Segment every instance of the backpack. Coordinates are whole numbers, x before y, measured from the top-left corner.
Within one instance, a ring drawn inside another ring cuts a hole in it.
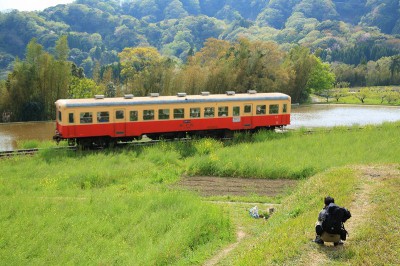
[[[351,216],[350,212],[348,210],[333,203],[330,203],[327,208],[326,210],[324,219],[322,223],[322,227],[325,232],[332,234],[341,234],[344,228],[343,223],[348,220]]]

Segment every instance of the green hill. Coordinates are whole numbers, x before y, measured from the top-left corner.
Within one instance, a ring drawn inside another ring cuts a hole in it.
[[[287,48],[297,44],[305,45],[318,52],[323,60],[344,62],[350,64],[358,64],[364,60],[377,60],[382,57],[397,54],[400,50],[400,41],[397,37],[400,32],[399,2],[394,0],[372,1],[290,0],[264,0],[242,1],[224,0],[220,1],[200,0],[156,0],[108,1],[78,0],[71,4],[54,6],[41,12],[27,12],[9,11],[0,14],[0,67],[3,71],[10,69],[10,65],[16,57],[23,58],[27,43],[33,38],[37,38],[38,42],[51,52],[54,48],[55,42],[60,35],[67,34],[70,48],[70,58],[76,65],[84,68],[87,75],[91,76],[91,71],[97,61],[104,65],[118,61],[117,55],[123,48],[142,45],[155,47],[165,55],[185,60],[190,51],[199,51],[203,46],[205,40],[210,37],[232,41],[242,36],[252,39],[274,41]],[[348,53],[353,55],[350,60]]]

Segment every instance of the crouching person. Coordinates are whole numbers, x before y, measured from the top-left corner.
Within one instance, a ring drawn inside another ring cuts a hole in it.
[[[316,237],[314,241],[319,244],[324,244],[324,242],[333,242],[335,246],[342,245],[348,234],[343,224],[351,217],[351,213],[345,208],[339,206],[334,203],[334,198],[327,196],[324,200],[325,207],[320,211],[316,225]]]

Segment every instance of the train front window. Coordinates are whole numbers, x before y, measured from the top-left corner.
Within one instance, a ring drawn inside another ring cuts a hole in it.
[[[233,109],[233,116],[240,116],[240,107],[238,106],[234,106]]]
[[[277,104],[273,104],[275,105],[270,105],[269,108],[269,114],[278,114],[279,112],[279,105]]]
[[[80,122],[81,124],[85,124],[92,123],[93,122],[92,113],[93,112],[83,112],[81,113],[80,114]]]
[[[124,111],[122,110],[117,110],[115,113],[115,118],[118,119],[124,119]]]
[[[102,123],[109,122],[109,112],[97,112],[97,122]]]
[[[287,104],[283,104],[283,111],[281,112],[286,113],[287,113]]]
[[[183,119],[184,117],[184,109],[182,108],[176,108],[178,109],[174,109],[174,119]]]
[[[138,121],[138,111],[130,111],[130,121]]]
[[[161,120],[168,120],[170,116],[170,110],[168,109],[159,109],[158,114],[158,119]]]
[[[69,113],[69,123],[72,124],[74,123],[74,114],[73,113]]]
[[[190,118],[200,118],[200,108],[190,108]]]
[[[214,107],[208,107],[204,108],[204,117],[214,117],[215,110],[214,112]]]
[[[256,109],[256,113],[257,115],[266,114],[266,105],[257,105]]]
[[[222,107],[218,107],[218,115],[219,117],[223,117],[228,116],[228,107],[226,106]]]
[[[62,115],[61,111],[58,111],[58,121],[61,122],[62,122]]]
[[[143,120],[154,120],[154,110],[144,110],[143,113]]]

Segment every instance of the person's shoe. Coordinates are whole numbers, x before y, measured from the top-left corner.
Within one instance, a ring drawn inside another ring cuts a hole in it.
[[[339,242],[335,242],[334,245],[334,246],[343,245],[344,243],[341,239]]]
[[[324,241],[318,236],[312,241],[318,244],[323,245],[324,243]]]

